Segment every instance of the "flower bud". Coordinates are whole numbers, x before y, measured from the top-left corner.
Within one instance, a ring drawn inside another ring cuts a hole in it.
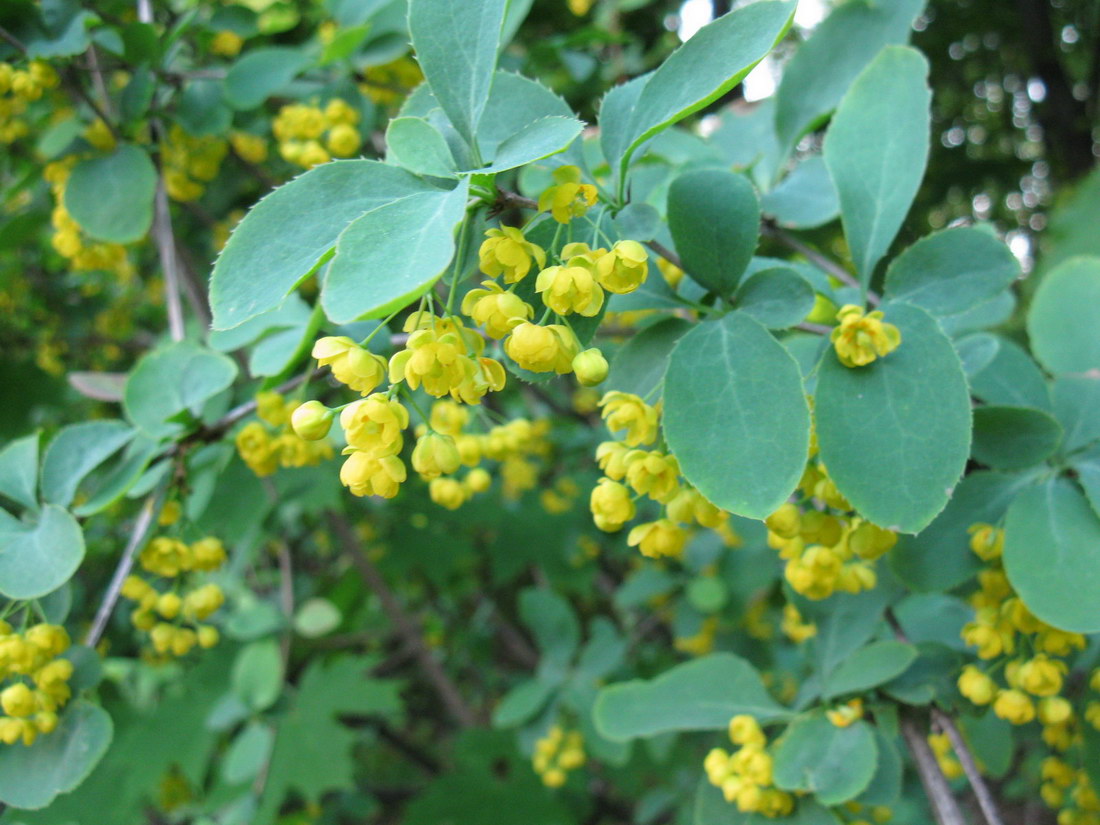
[[[432,479],[442,475],[454,473],[459,467],[461,463],[461,458],[453,437],[431,432],[418,439],[412,454],[412,461],[413,467],[424,479]]]
[[[294,432],[303,439],[310,441],[315,441],[324,438],[329,432],[334,415],[334,411],[328,408],[318,400],[310,400],[297,407],[292,414],[291,422]]]
[[[578,354],[572,361],[572,368],[579,382],[584,386],[594,386],[605,380],[608,374],[609,366],[606,359],[598,348],[590,348]]]

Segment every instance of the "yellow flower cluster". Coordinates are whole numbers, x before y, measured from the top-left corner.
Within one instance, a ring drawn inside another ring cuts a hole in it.
[[[582,734],[578,731],[565,731],[556,724],[548,731],[547,735],[535,742],[533,761],[533,768],[547,787],[556,788],[565,784],[569,772],[582,767],[586,760]]]
[[[315,465],[334,456],[332,446],[325,440],[307,440],[295,430],[291,422],[301,402],[287,399],[275,392],[263,392],[257,395],[257,414],[261,420],[248,423],[236,435],[235,444],[241,458],[257,476],[264,477],[274,473],[278,467],[299,467]]]
[[[882,321],[883,312],[877,310],[865,315],[862,307],[848,304],[842,307],[836,314],[836,318],[839,323],[833,330],[830,337],[838,357],[842,364],[851,368],[865,366],[878,358],[886,356],[900,345],[901,341],[900,331],[893,325]]]
[[[1044,760],[1041,766],[1041,775],[1043,782],[1040,789],[1041,797],[1050,808],[1059,810],[1057,819],[1058,825],[1100,825],[1100,798],[1092,786],[1088,773],[1082,768],[1076,769],[1063,760],[1055,756],[1050,756]]]
[[[581,170],[575,166],[560,166],[552,174],[555,183],[542,192],[538,200],[538,210],[542,212],[549,211],[556,222],[567,225],[573,218],[583,216],[597,201],[597,191],[595,186],[581,182]]]
[[[710,783],[720,789],[727,802],[734,803],[742,813],[758,813],[770,818],[787,816],[794,809],[794,797],[773,787],[773,759],[767,749],[767,739],[757,720],[749,715],[737,715],[730,720],[728,734],[733,744],[740,746],[738,750],[729,752],[721,748],[713,748],[704,759],[704,768]]]
[[[164,656],[184,657],[197,645],[203,648],[213,647],[219,641],[219,633],[213,625],[201,624],[224,604],[224,595],[219,585],[208,583],[185,587],[184,578],[191,585],[191,574],[212,572],[223,566],[227,557],[223,543],[215,537],[206,537],[190,544],[175,538],[163,536],[152,539],[139,556],[140,567],[152,576],[171,580],[166,589],[160,590],[152,581],[134,573],[124,581],[121,593],[123,597],[138,604],[129,617],[135,628],[148,636],[155,653]]]
[[[364,74],[364,82],[359,85],[360,92],[377,104],[386,105],[402,101],[408,93],[423,82],[424,77],[417,62],[408,56],[404,56],[389,63],[368,68]]]
[[[307,169],[329,161],[334,157],[345,158],[354,156],[361,148],[362,138],[357,128],[360,117],[359,111],[342,98],[332,98],[323,109],[314,105],[296,103],[282,106],[272,124],[274,136],[278,142],[280,155],[288,162]]]
[[[211,136],[191,136],[177,124],[172,124],[166,139],[161,146],[161,151],[165,188],[170,198],[182,202],[191,202],[200,198],[205,190],[205,185],[217,177],[221,163],[228,151],[228,143],[223,139]]]
[[[390,383],[396,385],[403,381],[413,390],[423,387],[425,392],[437,398],[449,395],[457,401],[476,406],[489,391],[500,391],[506,384],[504,366],[497,360],[483,356],[486,341],[474,330],[468,329],[459,316],[437,317],[434,313],[417,311],[406,319],[403,330],[410,334],[405,348],[391,357],[388,367]]]
[[[8,622],[0,621],[0,710],[0,742],[10,745],[21,742],[29,747],[38,736],[51,733],[58,725],[58,712],[70,698],[71,692],[68,682],[73,672],[72,662],[60,656],[70,647],[70,638],[63,627],[44,623],[35,625],[17,633]]]
[[[674,456],[660,450],[640,449],[656,442],[659,434],[660,405],[651,406],[638,396],[620,391],[610,391],[598,402],[609,431],[622,433],[622,441],[601,442],[596,451],[597,463],[605,475],[591,492],[590,505],[595,525],[606,532],[618,531],[636,516],[635,498],[645,496],[662,505],[663,518],[633,526],[628,536],[628,546],[637,546],[642,555],[652,558],[669,557],[678,558],[682,553],[689,534],[683,525],[696,524],[723,532],[727,542],[736,542],[727,525],[728,514],[719,509],[681,478],[679,464]]]
[[[59,83],[58,76],[51,66],[43,61],[35,60],[30,63],[27,69],[17,69],[7,62],[0,62],[0,144],[9,145],[30,134],[30,126],[22,116],[26,113],[29,104],[41,98],[45,90],[55,88]]]
[[[229,143],[236,155],[249,163],[256,164],[264,163],[268,156],[268,143],[262,136],[242,131],[232,131],[229,135]]]
[[[121,244],[93,241],[84,236],[79,225],[71,216],[63,204],[65,190],[70,174],[78,159],[77,155],[71,155],[61,160],[47,164],[42,175],[49,184],[55,205],[51,214],[51,223],[55,230],[50,243],[56,251],[70,262],[75,271],[103,270],[114,273],[121,282],[128,282],[134,277],[135,270],[128,258],[125,248]]]
[[[799,644],[817,635],[817,627],[815,623],[805,621],[795,605],[787,603],[784,608],[780,627],[783,633],[795,644]]]

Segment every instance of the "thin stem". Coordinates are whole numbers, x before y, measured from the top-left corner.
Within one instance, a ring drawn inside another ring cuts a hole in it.
[[[158,177],[155,201],[153,232],[164,277],[165,293],[170,333],[173,341],[181,341],[185,336],[184,322],[179,274],[177,266],[176,247],[171,221],[170,209],[162,175]]]
[[[459,240],[452,275],[450,290],[447,298],[446,309],[448,317],[453,314],[453,305],[466,253],[468,242],[468,229],[471,212],[467,210],[459,229]]]
[[[983,815],[988,825],[1004,825],[995,800],[978,767],[973,753],[954,720],[939,708],[933,707],[931,711],[932,719],[937,727],[946,733],[969,781]]]
[[[381,331],[386,329],[390,321],[404,309],[403,307],[396,310],[388,316],[358,344],[361,347],[366,347],[373,338]]]
[[[680,269],[684,269],[681,258],[676,253],[669,249],[659,242],[655,240],[651,240],[645,244],[661,257],[675,266]]]
[[[777,240],[793,250],[801,254],[809,261],[847,285],[860,290],[865,294],[867,301],[875,307],[881,303],[879,296],[870,290],[866,290],[859,280],[838,263],[800,240],[784,230],[766,222],[761,225],[762,234]]]
[[[84,640],[84,645],[95,648],[101,638],[120,595],[123,584],[132,569],[134,559],[144,546],[152,527],[156,524],[167,493],[167,485],[164,484],[147,498],[136,520],[128,542],[122,553],[92,624]]]
[[[919,775],[938,825],[968,825],[952,792],[947,780],[944,776],[925,736],[919,729],[912,718],[905,717],[901,721],[901,731],[914,760]]]
[[[413,392],[405,386],[401,385],[402,393],[420,417],[426,426],[431,430],[430,421],[430,417],[426,415],[415,399]]]

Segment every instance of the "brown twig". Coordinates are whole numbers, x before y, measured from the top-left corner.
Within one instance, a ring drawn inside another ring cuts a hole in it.
[[[0,38],[7,42],[17,50],[23,54],[27,54],[27,46],[14,35],[5,28],[0,25]]]
[[[173,341],[181,341],[185,336],[185,332],[175,239],[171,221],[170,209],[162,173],[158,175],[154,206],[153,234],[164,277],[165,294],[170,333]]]
[[[660,256],[678,268],[683,269],[682,260],[676,253],[669,249],[659,242],[655,240],[650,240],[645,244]]]
[[[398,634],[414,652],[420,669],[437,694],[450,715],[463,727],[471,727],[477,725],[477,716],[464,699],[458,689],[424,642],[415,622],[388,586],[380,572],[364,551],[346,518],[334,512],[328,512],[327,517],[330,525],[366,584],[379,599],[382,609]]]
[[[954,720],[940,708],[932,707],[931,714],[934,724],[947,735],[968,779],[984,818],[989,825],[1005,825],[1001,816],[996,802],[991,791],[979,769],[972,751]]]
[[[809,261],[824,271],[851,287],[862,290],[862,285],[854,276],[838,263],[784,230],[765,220],[760,227],[763,235],[774,239],[802,255]],[[879,305],[881,301],[877,294],[869,290],[866,293],[868,302],[874,306]]]
[[[137,518],[126,546],[123,551],[93,622],[84,639],[84,646],[95,647],[101,638],[120,595],[123,584],[132,569],[134,559],[144,546],[151,530],[158,518],[164,502],[167,486],[162,484],[156,491],[148,496]]]
[[[919,776],[932,808],[933,814],[938,825],[967,825],[960,808],[925,736],[918,728],[914,720],[909,717],[903,717],[900,724],[902,734],[914,759]]]

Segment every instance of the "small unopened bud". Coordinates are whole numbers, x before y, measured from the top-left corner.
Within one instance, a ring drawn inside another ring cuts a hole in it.
[[[573,370],[579,382],[585,386],[594,386],[605,380],[608,374],[609,368],[608,362],[598,348],[590,348],[579,353],[572,361]]]
[[[319,401],[311,400],[300,405],[294,410],[291,420],[293,431],[304,440],[315,441],[324,438],[329,432],[334,415],[333,410],[326,407]]]

